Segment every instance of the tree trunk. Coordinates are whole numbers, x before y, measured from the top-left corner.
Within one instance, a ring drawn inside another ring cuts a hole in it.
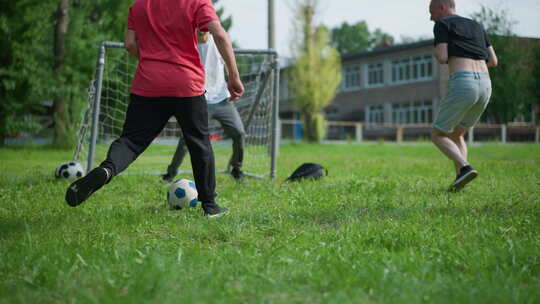
[[[319,113],[303,113],[303,122],[304,126],[305,138],[308,142],[320,142],[324,139],[326,131],[325,121],[323,115]]]
[[[532,123],[535,124],[540,124],[540,105],[538,104],[534,104],[532,107]]]
[[[305,113],[304,116],[304,128],[306,136],[306,140],[309,142],[319,142],[320,140],[317,128],[317,122],[316,115],[314,115],[310,113]]]
[[[58,88],[64,87],[64,82],[62,76],[66,51],[66,38],[69,26],[69,0],[60,0],[55,15],[54,46],[53,45],[54,59],[53,68],[54,74],[57,79],[56,84]],[[69,106],[62,90],[54,96],[53,105],[53,118],[55,123],[54,144],[59,147],[68,148],[72,145],[72,140],[70,140],[70,127]]]
[[[314,41],[314,35],[313,20],[315,11],[314,7],[309,5],[305,5],[302,12],[305,22],[303,26],[304,36],[304,51],[309,54],[311,51],[313,47]]]
[[[5,146],[6,142],[6,121],[7,117],[4,117],[3,113],[0,110],[0,148]]]
[[[309,113],[304,113],[303,116],[304,130],[305,138],[308,142],[312,142],[316,141],[314,139],[313,120],[312,115]]]

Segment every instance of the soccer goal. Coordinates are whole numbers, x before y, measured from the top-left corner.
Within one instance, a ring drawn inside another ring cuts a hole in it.
[[[278,55],[274,50],[235,50],[239,70],[246,91],[242,98],[234,102],[243,121],[246,133],[243,171],[249,176],[275,178],[277,169],[277,158],[279,146],[279,78]],[[123,43],[113,42],[105,42],[100,45],[95,77],[88,91],[88,104],[79,128],[78,141],[74,154],[74,160],[79,161],[88,171],[105,159],[109,146],[121,133],[129,100],[131,79],[136,68],[136,61],[123,49]],[[124,172],[128,174],[143,173],[157,174],[164,173],[173,155],[181,133],[180,127],[173,116],[162,132],[145,152]],[[209,122],[210,135],[214,151],[217,171],[228,172],[229,159],[232,153],[231,140],[227,138],[220,124],[213,120]],[[191,164],[187,155],[180,168],[181,173],[191,172]]]

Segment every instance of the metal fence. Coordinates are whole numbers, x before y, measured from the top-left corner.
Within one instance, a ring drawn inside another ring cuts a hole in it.
[[[384,123],[371,123],[339,121],[327,121],[327,131],[325,141],[341,141],[346,140],[360,143],[366,140],[376,141],[381,140],[401,143],[405,141],[430,140],[432,124],[406,124]],[[476,142],[485,142],[494,141],[503,143],[514,142],[533,142],[540,143],[540,125],[518,124],[478,124],[468,132],[466,136],[469,144]],[[303,140],[303,130],[301,120],[281,120],[281,138],[291,140]]]

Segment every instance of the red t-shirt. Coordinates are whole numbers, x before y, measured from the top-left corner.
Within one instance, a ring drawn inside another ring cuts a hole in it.
[[[190,97],[203,95],[205,91],[205,78],[204,69],[198,54],[196,28],[206,31],[209,30],[203,27],[210,22],[219,20],[210,0],[138,0],[130,7],[128,19],[128,29],[135,31],[139,49],[139,62],[132,83],[131,93],[147,97]]]

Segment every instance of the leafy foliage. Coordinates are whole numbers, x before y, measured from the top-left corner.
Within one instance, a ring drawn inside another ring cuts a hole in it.
[[[68,18],[67,31],[63,45],[65,51],[62,56],[63,66],[58,69],[53,68],[59,59],[54,52],[53,43],[55,35],[55,25],[58,17],[56,13],[60,0],[12,0],[9,5],[2,5],[0,12],[0,39],[2,51],[0,55],[0,135],[0,145],[4,137],[13,132],[18,133],[20,124],[10,124],[8,131],[7,121],[16,120],[37,108],[37,102],[43,100],[55,100],[54,112],[56,129],[56,144],[65,148],[71,148],[75,138],[75,127],[86,98],[86,91],[93,77],[98,47],[101,42],[109,40],[118,41],[123,40],[127,19],[128,9],[133,0],[95,0],[91,1],[73,0],[68,1]],[[231,16],[223,18],[223,7],[217,10],[222,19],[225,29],[229,29],[232,24]]]
[[[384,32],[380,29],[376,29],[371,35],[371,42],[372,48],[377,48],[386,47],[391,45],[394,44],[394,37],[389,34]]]
[[[366,50],[382,47],[390,45],[394,43],[394,38],[389,34],[384,32],[380,29],[376,29],[375,31],[371,32],[366,21],[362,21],[349,25],[348,21],[343,23],[338,27],[331,29],[332,45],[342,54],[347,54],[365,51]]]
[[[297,19],[301,21],[299,28],[303,29],[301,43],[297,44],[297,56],[294,60],[289,82],[291,91],[294,97],[292,102],[301,111],[307,141],[320,141],[324,136],[324,119],[321,112],[334,98],[341,79],[341,60],[339,52],[330,45],[330,37],[327,29],[323,26],[315,27],[313,21],[317,6],[317,1],[307,0],[297,5]]]
[[[68,148],[73,144],[74,132],[74,124],[79,116],[81,106],[86,100],[86,90],[93,76],[98,45],[105,40],[122,40],[130,0],[107,1],[103,0],[87,1],[70,1],[68,29],[65,42],[65,52],[63,69],[54,71],[55,60],[53,49],[54,25],[56,21],[55,13],[59,0],[21,0],[10,3],[0,14],[0,34],[2,41],[2,50],[0,76],[0,121],[4,122],[8,119],[16,119],[36,108],[37,101],[55,99],[60,96],[64,99],[63,110],[66,115],[56,116],[55,124],[61,124],[65,132],[56,138]],[[0,128],[0,136],[5,137],[9,131],[3,122]],[[9,132],[13,132],[17,127],[10,127]],[[66,138],[70,134],[71,138]]]
[[[531,62],[533,60],[531,44],[526,41],[519,40],[513,32],[513,25],[516,23],[510,19],[505,11],[497,11],[483,6],[479,12],[472,15],[472,18],[482,23],[497,54],[499,63],[497,67],[490,70],[493,91],[490,104],[488,106],[484,115],[486,120],[491,123],[506,123],[518,120],[530,121],[532,117],[530,117],[532,105],[535,101],[534,96],[535,92],[533,84],[536,80],[535,79]]]
[[[46,13],[54,11],[54,3],[50,1],[28,0],[13,1],[8,5],[3,5],[0,11],[0,66],[0,145],[4,144],[5,137],[27,129],[24,124],[14,123],[32,111],[37,109],[37,102],[43,96],[50,73],[44,63],[51,60],[52,56],[50,43],[43,44],[43,40],[50,39],[48,28],[51,21]]]
[[[537,124],[540,123],[540,89],[539,91],[540,85],[540,43],[533,47],[533,65],[532,80],[530,83],[529,91],[530,89],[533,93],[533,106],[535,110],[536,114],[535,120]]]
[[[226,31],[229,31],[233,24],[233,21],[231,16],[224,17],[224,8],[217,5],[219,1],[220,0],[212,0],[213,3],[217,13],[220,18],[220,21],[223,27]]]
[[[342,23],[340,27],[333,28],[331,31],[332,41],[332,45],[342,54],[346,54],[358,52],[368,49],[371,45],[371,35],[369,31],[367,23],[365,21],[361,21],[350,25],[346,22]]]

